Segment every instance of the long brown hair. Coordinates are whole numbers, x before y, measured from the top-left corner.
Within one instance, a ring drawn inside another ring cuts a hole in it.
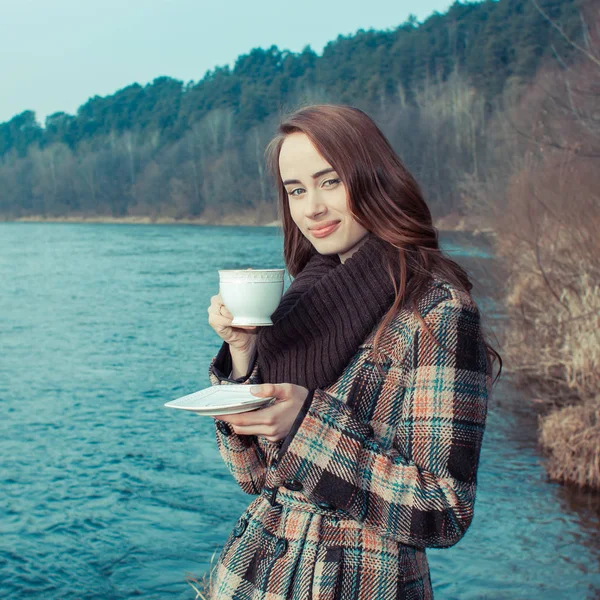
[[[359,109],[340,105],[313,105],[296,111],[281,122],[278,134],[266,148],[267,163],[277,182],[280,212],[282,219],[284,238],[284,258],[289,273],[294,277],[303,269],[313,252],[312,245],[304,236],[291,218],[287,192],[279,174],[279,153],[286,136],[298,132],[306,134],[320,154],[335,170],[346,187],[350,213],[365,229],[390,244],[396,251],[389,264],[389,272],[395,286],[395,301],[378,328],[374,342],[375,349],[381,335],[401,306],[410,306],[422,320],[417,308],[417,302],[430,282],[433,272],[459,289],[470,292],[472,285],[465,270],[442,252],[439,246],[437,230],[433,226],[431,214],[418,183],[404,165],[374,121]],[[486,342],[489,360],[501,362],[499,354]]]

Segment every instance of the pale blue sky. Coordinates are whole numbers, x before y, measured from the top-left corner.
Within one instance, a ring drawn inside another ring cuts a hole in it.
[[[307,44],[320,53],[325,44],[338,36],[355,33],[359,29],[391,29],[404,22],[412,13],[421,21],[435,11],[444,12],[453,3],[449,0],[297,0],[292,2],[280,0],[236,0],[207,2],[199,0],[0,0],[0,76],[2,83],[0,98],[0,123],[27,109],[34,110],[42,123],[48,114],[59,111],[72,113],[91,96],[110,94],[134,82],[144,84],[163,74],[186,81],[201,79],[207,70],[219,65],[232,64],[238,56],[255,47],[273,46],[298,52]]]

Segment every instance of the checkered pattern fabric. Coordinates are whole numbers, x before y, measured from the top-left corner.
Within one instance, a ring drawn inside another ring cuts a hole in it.
[[[469,295],[436,280],[418,306],[422,319],[407,309],[399,312],[380,339],[384,361],[374,359],[371,333],[334,385],[316,390],[305,417],[280,457],[281,443],[272,443],[255,436],[241,436],[217,428],[217,442],[224,461],[244,492],[260,495],[249,505],[223,548],[214,574],[214,599],[318,600],[428,599],[433,597],[425,548],[456,545],[471,523],[475,500],[477,469],[485,424],[491,377],[477,309]],[[256,368],[246,383],[261,383]],[[227,384],[211,373],[212,384]]]

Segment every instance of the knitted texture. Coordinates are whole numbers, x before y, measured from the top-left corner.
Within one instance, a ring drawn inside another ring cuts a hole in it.
[[[342,264],[337,257],[314,255],[287,291],[272,318],[274,325],[260,329],[257,344],[259,370],[264,381],[272,383],[295,383],[311,390],[331,384],[339,377],[361,343],[371,332],[393,303],[395,295],[394,285],[388,272],[388,262],[391,255],[391,246],[371,234],[361,248]]]
[[[378,347],[384,359],[376,365],[372,332],[360,345],[335,383],[317,389],[284,453],[277,444],[266,445],[262,439],[216,430],[218,448],[229,469],[244,491],[260,494],[248,507],[220,553],[214,580],[214,599],[234,599],[308,600],[313,597],[362,600],[407,598],[426,600],[433,597],[425,548],[454,546],[464,535],[473,518],[479,457],[484,432],[491,375],[477,309],[470,296],[436,279],[418,304],[424,325],[411,310],[402,308],[384,331]],[[261,382],[260,372],[254,369],[247,383]],[[211,382],[221,383],[211,370]]]

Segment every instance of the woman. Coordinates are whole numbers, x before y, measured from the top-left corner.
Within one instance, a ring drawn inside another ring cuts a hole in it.
[[[301,109],[284,122],[268,149],[269,163],[277,177],[284,235],[284,258],[293,282],[273,317],[274,326],[258,330],[231,328],[231,316],[218,295],[212,298],[208,321],[225,342],[210,368],[212,384],[259,383],[252,391],[256,396],[276,396],[276,403],[262,410],[216,418],[217,443],[228,468],[246,493],[259,495],[244,512],[221,552],[214,577],[214,599],[425,599],[433,597],[425,547],[451,547],[463,536],[473,517],[478,462],[484,430],[494,351],[484,342],[477,308],[469,294],[471,285],[465,272],[439,250],[437,234],[419,188],[376,125],[363,112],[349,107],[322,105]]]

